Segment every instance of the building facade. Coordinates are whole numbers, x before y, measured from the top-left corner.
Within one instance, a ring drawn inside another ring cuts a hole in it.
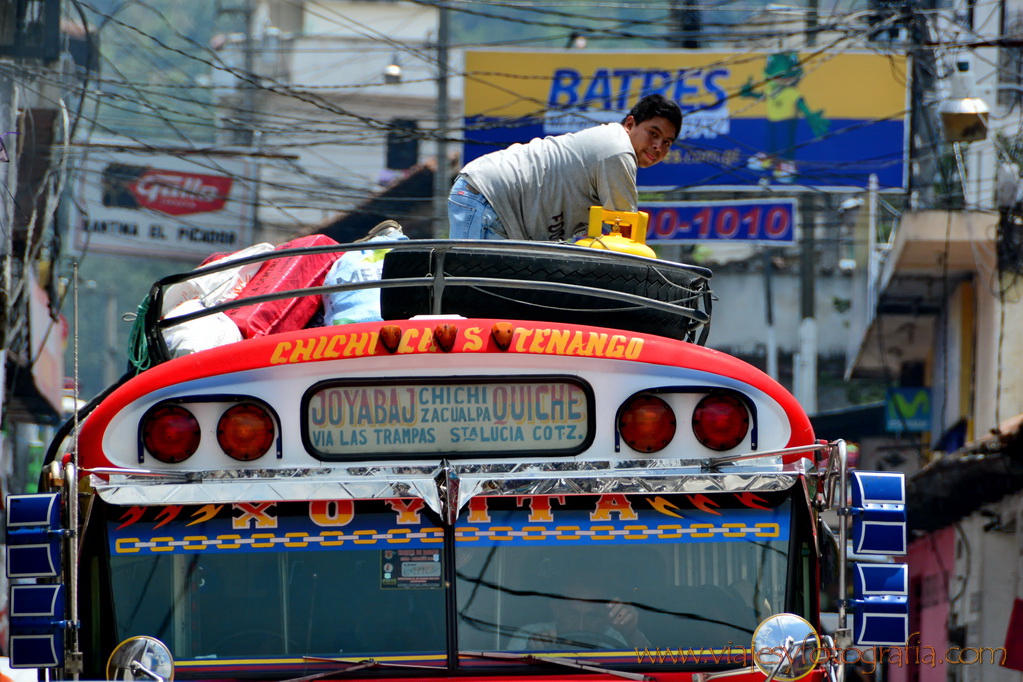
[[[278,243],[307,227],[351,211],[369,197],[410,176],[422,162],[436,162],[438,132],[450,137],[461,109],[460,78],[450,78],[446,120],[439,126],[438,81],[443,68],[438,62],[439,8],[410,2],[330,0],[314,2],[285,2],[281,0],[253,0],[249,5],[249,34],[225,35],[216,47],[228,68],[214,71],[213,84],[222,88],[220,130],[225,141],[250,145],[256,153],[267,152],[280,158],[263,158],[258,175],[258,227],[265,240]],[[453,52],[444,73],[460,74],[458,53]],[[453,143],[440,167],[449,171],[457,149]],[[389,216],[399,222],[416,212],[411,210]]]

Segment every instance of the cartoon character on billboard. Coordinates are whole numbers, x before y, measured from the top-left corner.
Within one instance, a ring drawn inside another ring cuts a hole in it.
[[[824,110],[812,110],[798,87],[804,73],[797,52],[779,52],[768,55],[763,74],[762,91],[757,90],[751,77],[740,91],[740,96],[765,100],[767,111],[767,131],[764,149],[748,159],[747,167],[755,171],[772,173],[777,182],[793,183],[797,173],[795,160],[799,115],[806,119],[814,136],[819,137],[827,133],[831,123],[824,117]]]

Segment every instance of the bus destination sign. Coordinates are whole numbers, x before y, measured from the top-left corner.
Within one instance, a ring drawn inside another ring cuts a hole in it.
[[[527,451],[569,453],[582,449],[591,439],[590,392],[575,380],[526,380],[454,383],[445,381],[392,385],[329,382],[315,386],[305,399],[305,436],[307,448],[324,459],[346,459],[353,455],[394,453],[398,451],[421,453],[497,454]]]

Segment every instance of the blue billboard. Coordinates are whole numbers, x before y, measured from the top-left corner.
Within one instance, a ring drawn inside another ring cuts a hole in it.
[[[907,62],[905,56],[868,53],[798,53],[793,51],[724,53],[690,50],[663,52],[595,52],[578,50],[538,51],[510,50],[466,53],[464,158],[466,162],[512,143],[579,130],[597,124],[622,120],[639,98],[655,91],[678,102],[683,112],[683,127],[665,161],[638,172],[640,188],[713,188],[748,189],[800,187],[839,191],[867,187],[871,175],[877,176],[881,190],[902,190],[906,183],[907,100]]]

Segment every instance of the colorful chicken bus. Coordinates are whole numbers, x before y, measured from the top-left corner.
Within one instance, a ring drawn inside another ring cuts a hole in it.
[[[836,641],[820,633],[820,578],[851,550],[895,556],[905,549],[904,488],[900,475],[846,472],[844,443],[817,442],[805,411],[780,385],[753,366],[703,346],[709,322],[710,272],[702,268],[573,245],[409,240],[286,249],[207,266],[155,284],[143,320],[151,366],[121,381],[80,412],[52,447],[43,494],[10,496],[7,516],[13,663],[42,669],[49,679],[222,680],[591,680],[607,678],[705,682],[719,675],[750,680],[839,677],[834,648],[906,643],[906,567],[886,561],[857,566],[848,591],[842,581]],[[266,333],[171,358],[164,334],[170,326],[254,305],[336,294],[345,290],[379,291],[380,320]],[[237,298],[175,318],[160,317],[168,290],[189,280],[238,266],[382,250],[382,277]],[[840,512],[837,542],[822,517],[829,507]]]

